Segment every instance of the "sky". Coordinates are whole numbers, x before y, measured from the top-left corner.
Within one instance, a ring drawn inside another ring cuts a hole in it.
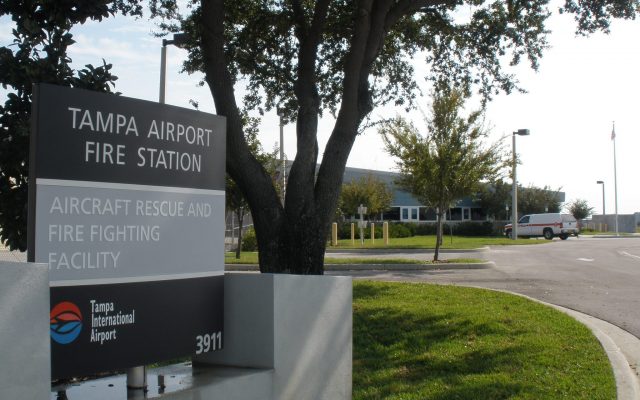
[[[598,215],[602,213],[602,185],[596,184],[598,180],[605,181],[606,214],[615,213],[614,143],[611,139],[612,125],[615,120],[618,214],[640,212],[640,188],[636,158],[640,151],[640,122],[638,118],[640,87],[640,46],[637,40],[640,36],[640,21],[614,21],[609,35],[598,33],[586,38],[574,36],[575,24],[571,16],[553,14],[547,26],[552,32],[547,39],[551,46],[544,54],[537,72],[524,65],[515,70],[521,86],[527,90],[526,94],[515,93],[495,97],[486,110],[486,125],[492,130],[488,141],[506,140],[505,147],[511,151],[511,133],[519,129],[530,129],[530,136],[517,136],[517,151],[521,160],[518,170],[518,182],[525,186],[550,187],[565,192],[567,201],[585,199]],[[76,43],[69,50],[75,68],[88,64],[100,65],[103,58],[114,65],[113,73],[119,77],[115,89],[128,97],[158,101],[161,39],[153,37],[154,24],[145,20],[120,17],[80,26],[72,31]],[[189,100],[198,101],[200,111],[216,112],[207,86],[198,86],[203,76],[180,73],[181,63],[187,56],[184,50],[169,45],[167,52],[166,103],[192,109]],[[379,134],[373,129],[358,136],[347,164],[351,167],[381,170],[395,170],[395,161],[386,154]],[[264,116],[259,136],[264,148],[269,150],[278,145],[279,136],[278,116],[273,112]],[[421,111],[407,112],[387,107],[375,109],[372,114],[373,118],[390,117],[400,114],[413,120],[418,128],[425,127]],[[284,150],[289,160],[295,157],[295,126],[291,124],[284,127]],[[318,137],[321,154],[333,126],[331,118],[324,118],[320,123]],[[5,46],[11,42],[11,22],[4,17],[0,22],[0,43]],[[415,64],[418,81],[427,68],[416,57]],[[419,100],[420,108],[427,111],[431,100],[427,96]],[[423,92],[428,95],[428,88],[425,83]],[[0,101],[4,101],[4,93],[0,92]]]

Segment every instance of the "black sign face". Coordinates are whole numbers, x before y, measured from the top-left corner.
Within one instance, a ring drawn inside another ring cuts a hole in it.
[[[35,175],[39,178],[62,179],[224,190],[225,148],[225,118],[186,109],[118,96],[56,86],[42,84],[37,87],[36,94],[39,103],[34,110],[37,126],[33,131],[38,145],[35,149],[36,167]]]
[[[51,346],[53,365],[53,378],[80,376],[102,371],[110,371],[172,359],[187,355],[219,350],[222,346],[222,313],[211,312],[223,304],[223,276],[121,284],[51,287]]]
[[[49,264],[51,305],[50,320],[53,378],[63,378],[121,369],[184,356],[218,350],[222,347],[223,323],[225,123],[224,118],[185,109],[117,96],[42,84],[34,92],[30,167],[28,260]]]

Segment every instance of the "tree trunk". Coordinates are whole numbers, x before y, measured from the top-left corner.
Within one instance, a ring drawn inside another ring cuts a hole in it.
[[[238,237],[235,257],[237,258],[235,259],[240,259],[242,245],[243,231],[243,227],[244,207],[239,207],[236,212],[238,220],[238,226],[239,224],[238,231]]]
[[[345,59],[342,100],[334,128],[327,143],[320,168],[316,171],[318,154],[317,133],[321,102],[317,87],[316,69],[320,45],[330,1],[320,0],[315,3],[313,18],[309,21],[299,3],[294,2],[295,34],[300,43],[299,55],[294,90],[298,105],[296,118],[297,152],[290,170],[286,191],[285,207],[281,204],[270,178],[251,154],[244,137],[241,114],[236,102],[234,88],[235,81],[226,58],[224,28],[225,0],[202,0],[202,20],[206,22],[202,34],[202,52],[204,60],[206,80],[211,90],[217,113],[227,117],[227,172],[239,186],[248,202],[252,214],[258,242],[261,272],[307,274],[322,274],[326,239],[335,210],[346,163],[358,132],[358,127],[373,106],[368,80],[376,58],[382,46],[388,24],[394,24],[407,10],[389,1],[381,7],[373,7],[373,1],[360,3],[350,51]],[[386,16],[392,6],[394,11],[387,20]]]
[[[439,211],[438,211],[437,215],[436,238],[436,244],[435,248],[433,261],[439,261],[439,252],[442,241],[443,225],[443,213]],[[443,209],[441,206],[440,210]]]
[[[284,273],[310,275],[323,275],[324,256],[326,247],[326,236],[329,228],[320,223],[320,218],[312,214],[300,218],[296,221],[289,221],[282,226],[280,232],[276,237],[264,238],[258,241],[259,249],[260,271],[264,273]]]

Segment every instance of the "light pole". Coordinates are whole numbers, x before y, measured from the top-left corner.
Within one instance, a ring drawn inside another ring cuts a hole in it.
[[[184,33],[175,33],[172,40],[163,39],[161,51],[161,65],[159,91],[159,103],[164,105],[165,101],[166,71],[166,46],[172,44],[178,47],[180,47],[186,43],[188,38],[188,35]],[[126,384],[129,389],[146,390],[147,384],[146,366],[135,366],[127,369],[126,374],[127,372]]]
[[[616,236],[619,236],[618,213],[618,207],[617,174],[617,170],[616,147],[616,143],[615,138],[616,140],[615,127],[615,120],[613,123],[611,138],[613,142],[614,167],[614,199],[615,209],[614,207],[615,215],[615,220]]]
[[[513,164],[512,167],[513,182],[512,193],[512,240],[517,240],[517,224],[518,220],[517,205],[517,179],[516,168],[517,164],[516,147],[516,135],[525,136],[529,135],[530,131],[527,129],[520,129],[513,132],[512,137]]]
[[[161,54],[160,86],[159,91],[159,103],[164,104],[165,102],[166,73],[166,49],[167,45],[174,45],[177,47],[181,47],[187,42],[188,36],[186,33],[175,33],[172,40],[163,39],[162,43]]]
[[[286,180],[286,165],[284,155],[284,143],[283,138],[284,118],[285,114],[283,108],[277,108],[277,114],[279,117],[279,129],[280,139],[279,152],[281,167],[281,181],[282,187],[281,191],[282,201],[283,207],[285,202]]]
[[[599,180],[595,183],[603,185],[602,186],[602,201],[603,213],[602,211],[603,216],[606,215],[605,209],[606,211],[605,204],[605,186],[604,181],[600,180]]]

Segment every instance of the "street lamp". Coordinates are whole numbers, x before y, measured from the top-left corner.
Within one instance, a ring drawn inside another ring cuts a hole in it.
[[[161,54],[161,66],[160,77],[159,100],[160,105],[165,103],[166,70],[166,49],[167,45],[174,45],[177,47],[181,47],[188,42],[188,35],[185,33],[175,33],[172,40],[163,39],[162,43]]]
[[[513,132],[512,137],[512,146],[513,158],[512,173],[513,177],[512,200],[512,240],[517,240],[517,224],[518,220],[517,205],[517,181],[516,168],[517,164],[516,149],[516,135],[525,136],[529,135],[530,131],[527,129],[520,129]]]
[[[605,208],[605,186],[604,181],[600,180],[599,180],[595,183],[603,185],[602,186],[602,197],[603,209],[603,213],[602,211],[603,216],[606,215]]]

